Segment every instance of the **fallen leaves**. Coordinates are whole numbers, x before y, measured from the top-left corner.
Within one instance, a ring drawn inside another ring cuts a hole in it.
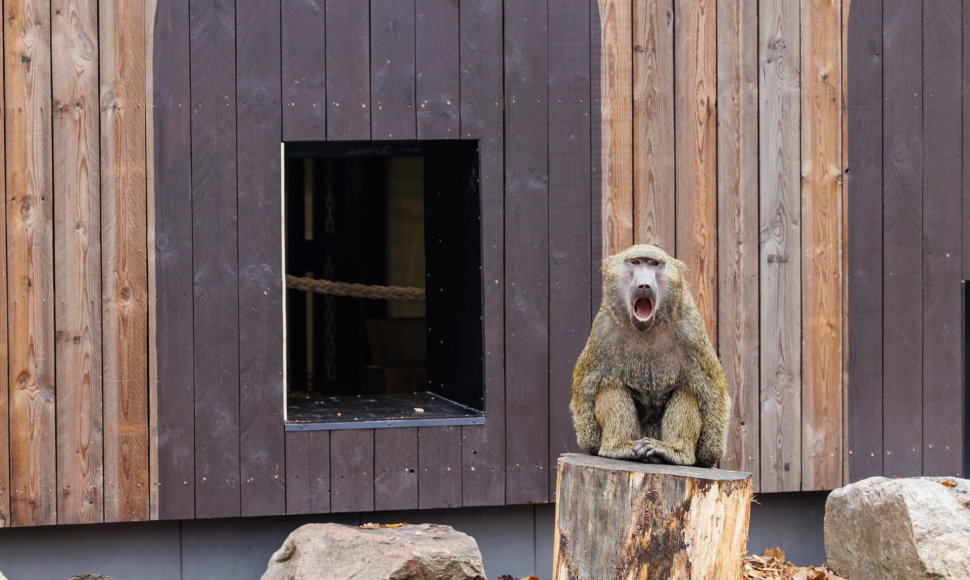
[[[785,553],[778,547],[771,549],[765,550],[763,556],[750,555],[745,558],[743,579],[748,580],[845,580],[837,575],[826,566],[818,566],[800,567],[790,562],[785,561]]]

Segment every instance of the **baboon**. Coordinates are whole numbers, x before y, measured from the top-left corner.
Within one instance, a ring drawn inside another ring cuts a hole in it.
[[[579,357],[573,373],[571,409],[579,443],[588,453],[613,458],[707,467],[716,464],[725,454],[729,404],[724,372],[707,335],[703,321],[686,281],[686,265],[653,245],[636,245],[608,259],[604,265],[603,299],[584,350]]]

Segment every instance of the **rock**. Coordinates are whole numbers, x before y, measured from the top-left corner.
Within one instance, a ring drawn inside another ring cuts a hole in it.
[[[473,538],[448,526],[429,524],[380,527],[369,525],[355,527],[336,524],[307,524],[292,532],[271,558],[262,580],[305,580],[321,578],[367,580],[443,578],[463,580],[485,580],[481,554]]]
[[[824,522],[824,539],[828,563],[837,573],[850,579],[873,578],[954,578],[970,578],[970,480],[956,478],[932,477],[893,479],[874,477],[832,491],[827,499]]]

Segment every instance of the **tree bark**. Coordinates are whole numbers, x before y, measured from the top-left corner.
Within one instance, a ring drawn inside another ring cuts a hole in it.
[[[751,474],[732,471],[632,462],[579,454],[566,454],[559,458],[558,469],[554,567],[554,580],[615,578],[656,579],[694,578],[701,579],[741,579],[749,525],[751,492]]]

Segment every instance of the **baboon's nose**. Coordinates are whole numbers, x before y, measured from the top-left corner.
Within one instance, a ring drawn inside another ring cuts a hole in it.
[[[639,287],[638,288],[642,290],[648,290],[651,288],[649,284],[641,284],[637,286]]]

